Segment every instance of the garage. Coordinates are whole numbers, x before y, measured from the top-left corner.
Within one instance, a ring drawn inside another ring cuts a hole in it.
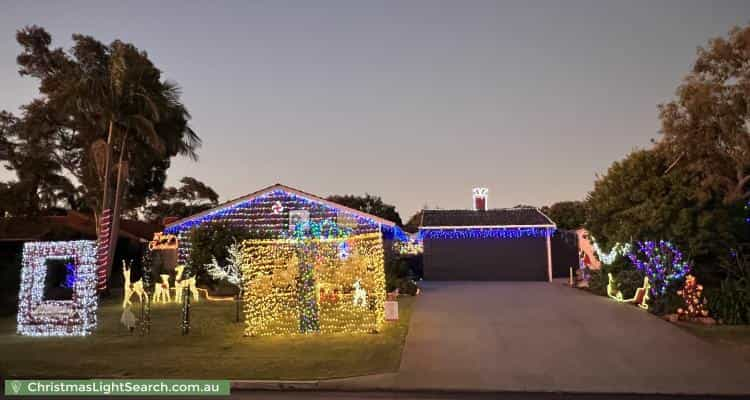
[[[424,251],[424,278],[428,280],[505,281],[546,281],[552,279],[552,259],[550,239],[556,228],[554,223],[538,209],[529,207],[484,210],[479,203],[480,208],[473,210],[423,210],[419,233],[422,240]]]

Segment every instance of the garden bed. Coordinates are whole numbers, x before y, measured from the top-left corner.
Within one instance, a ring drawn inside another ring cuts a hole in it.
[[[87,337],[26,337],[15,334],[16,317],[7,317],[0,320],[0,376],[19,378],[166,378],[247,379],[322,379],[390,372],[398,370],[415,297],[401,297],[399,301],[401,319],[397,322],[387,322],[384,331],[379,334],[325,334],[251,338],[243,336],[245,323],[234,323],[235,304],[231,302],[199,302],[192,305],[190,335],[180,335],[180,306],[173,304],[154,306],[152,314],[152,330],[149,336],[131,335],[119,322],[122,310],[117,299],[106,300],[100,307],[98,313],[99,323],[94,334]]]

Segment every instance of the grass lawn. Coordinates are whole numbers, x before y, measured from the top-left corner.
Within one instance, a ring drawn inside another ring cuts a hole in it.
[[[739,352],[741,352],[746,360],[750,361],[750,325],[718,325],[710,326],[688,323],[678,323],[679,326],[695,335],[711,342],[729,346]]]
[[[0,319],[0,376],[22,378],[180,378],[239,379],[310,379],[343,377],[394,371],[398,369],[415,297],[401,297],[399,301],[400,321],[387,323],[384,331],[378,334],[301,335],[285,337],[268,337],[252,338],[243,336],[244,323],[234,323],[235,303],[201,301],[191,305],[191,332],[187,337],[180,334],[180,305],[156,305],[152,312],[152,330],[149,336],[131,335],[119,322],[122,310],[115,299],[105,300],[98,312],[99,324],[95,333],[87,337],[26,337],[15,334],[16,324],[15,317]]]

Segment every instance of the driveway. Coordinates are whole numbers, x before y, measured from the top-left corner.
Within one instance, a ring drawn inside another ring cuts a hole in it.
[[[750,393],[750,365],[724,347],[710,344],[636,307],[619,304],[608,299],[565,287],[559,283],[522,282],[425,282],[412,318],[399,372],[393,377],[392,384],[399,389],[566,391],[596,392],[725,394]]]

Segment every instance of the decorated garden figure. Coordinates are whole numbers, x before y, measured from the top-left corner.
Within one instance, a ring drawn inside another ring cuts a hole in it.
[[[678,317],[682,320],[695,320],[695,319],[708,317],[709,313],[705,308],[705,300],[702,295],[703,286],[697,283],[696,278],[692,275],[687,275],[683,289],[676,292],[683,298],[685,305],[677,310]]]
[[[188,289],[188,293],[192,295],[194,301],[198,302],[199,298],[199,293],[196,286],[196,279],[194,276],[189,278],[183,278],[185,267],[185,265],[179,265],[175,267],[176,274],[175,279],[175,302],[182,303],[183,299],[182,300],[184,289]]]
[[[353,286],[354,290],[353,301],[354,306],[366,307],[367,303],[367,294],[365,289],[361,287],[361,284],[359,280],[356,280]]]
[[[143,302],[145,293],[143,287],[143,283],[141,279],[131,283],[131,268],[127,265],[124,259],[122,262],[123,266],[124,288],[124,297],[122,307],[125,308],[131,304],[130,298],[135,294],[139,297],[140,302]]]
[[[167,303],[171,301],[170,289],[169,284],[169,275],[162,274],[160,275],[161,281],[156,283],[153,297],[153,301],[156,303],[160,302],[163,303]]]

